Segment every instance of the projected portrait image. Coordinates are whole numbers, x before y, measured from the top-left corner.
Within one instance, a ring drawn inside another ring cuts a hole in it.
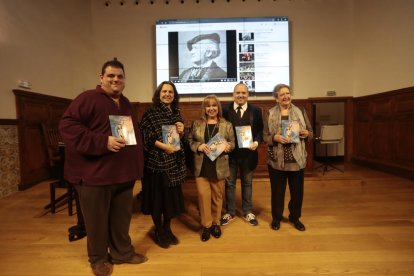
[[[219,81],[228,77],[226,68],[227,61],[226,56],[225,37],[225,31],[219,31],[215,32],[204,33],[194,32],[179,32],[179,65],[180,71],[179,80],[182,82],[198,82]]]

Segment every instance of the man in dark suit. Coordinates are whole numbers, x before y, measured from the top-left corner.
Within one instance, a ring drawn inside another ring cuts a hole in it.
[[[220,221],[221,225],[225,225],[235,218],[235,200],[237,172],[240,171],[240,175],[242,192],[242,205],[243,217],[250,225],[254,226],[258,225],[258,221],[252,211],[252,178],[253,172],[257,165],[258,161],[258,155],[257,150],[258,146],[262,141],[263,122],[261,109],[247,102],[249,93],[247,86],[242,83],[238,83],[234,88],[233,96],[234,102],[228,105],[223,108],[223,116],[232,123],[238,140],[245,136],[252,136],[252,141],[247,148],[240,148],[237,140],[235,149],[230,154],[230,176],[226,180],[226,212]],[[242,135],[237,134],[237,127],[242,126],[251,126],[251,134]]]
[[[220,36],[216,33],[207,34],[199,35],[193,38],[187,42],[187,47],[190,52],[193,67],[187,69],[182,72],[179,77],[182,82],[195,82],[210,81],[219,80],[227,77],[227,73],[221,68],[217,65],[214,59],[220,55]]]

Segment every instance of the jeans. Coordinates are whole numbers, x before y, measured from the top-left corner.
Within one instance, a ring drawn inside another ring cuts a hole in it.
[[[248,158],[230,158],[229,164],[230,170],[230,176],[226,180],[225,192],[226,196],[226,212],[233,216],[235,215],[236,203],[236,186],[237,174],[239,168],[240,170],[241,187],[242,195],[242,205],[243,215],[251,213],[252,207],[252,180],[253,172],[248,167]]]

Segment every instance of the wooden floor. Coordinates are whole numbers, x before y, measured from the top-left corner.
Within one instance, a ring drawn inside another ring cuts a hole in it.
[[[414,275],[414,181],[405,179],[349,164],[343,173],[332,171],[323,176],[310,177],[305,179],[305,194],[302,220],[308,229],[301,233],[287,223],[282,223],[280,231],[271,231],[270,198],[269,180],[257,179],[254,183],[253,205],[259,221],[259,226],[252,227],[239,217],[223,228],[223,237],[203,243],[198,239],[199,219],[196,206],[197,200],[194,182],[185,183],[184,190],[186,198],[187,213],[173,222],[173,229],[182,243],[169,249],[163,249],[154,244],[149,234],[152,227],[151,217],[139,213],[137,201],[130,231],[136,251],[145,254],[150,260],[143,265],[116,265],[112,275],[268,275]],[[44,182],[26,191],[19,192],[0,200],[0,217],[2,224],[0,231],[0,275],[91,275],[86,254],[86,239],[68,243],[67,228],[75,223],[75,216],[69,217],[65,208],[60,208],[56,214],[45,213],[42,208],[48,201],[48,183]],[[136,194],[140,189],[139,182],[134,189]],[[240,209],[240,193],[238,189],[238,205]]]

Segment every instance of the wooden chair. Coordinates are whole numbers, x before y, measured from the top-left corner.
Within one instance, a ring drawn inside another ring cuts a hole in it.
[[[41,125],[48,156],[50,175],[53,180],[50,184],[50,203],[44,207],[50,210],[53,215],[56,211],[56,207],[63,205],[66,201],[68,205],[68,213],[71,217],[73,214],[73,210],[72,205],[74,192],[74,188],[66,181],[65,181],[63,173],[64,169],[64,145],[60,135],[58,129],[57,125],[50,125],[43,123]],[[56,192],[55,192],[57,188],[62,188],[67,189],[66,193],[57,198],[56,197]]]

